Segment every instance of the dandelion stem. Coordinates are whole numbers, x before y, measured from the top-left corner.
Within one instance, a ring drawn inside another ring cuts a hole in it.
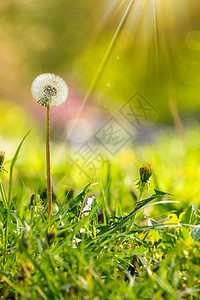
[[[50,112],[50,108],[48,104],[47,108],[46,121],[46,162],[47,180],[47,192],[48,210],[48,217],[51,217],[52,203],[52,199],[51,182],[51,176],[50,159],[50,116],[49,118]]]
[[[140,191],[138,199],[138,201],[141,201],[142,199],[143,194],[147,183],[146,182],[142,182],[141,184]]]

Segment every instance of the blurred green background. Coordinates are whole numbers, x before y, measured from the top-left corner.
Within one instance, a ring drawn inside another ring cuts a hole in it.
[[[138,173],[138,169],[144,161],[152,161],[159,187],[175,193],[183,200],[183,189],[185,194],[192,193],[193,202],[197,202],[200,166],[199,158],[200,142],[199,136],[200,82],[200,32],[199,27],[200,0],[138,0],[132,1],[120,0],[43,0],[0,0],[0,100],[1,114],[0,141],[2,150],[6,151],[7,160],[11,159],[17,145],[28,129],[32,130],[19,160],[21,164],[21,177],[33,192],[37,178],[45,178],[45,148],[44,144],[45,132],[45,109],[36,103],[31,94],[30,89],[33,79],[41,73],[52,72],[64,77],[69,87],[69,96],[67,102],[60,107],[52,109],[51,118],[53,175],[59,192],[59,183],[70,186],[74,181],[76,186],[88,181],[79,171],[72,168],[68,159],[73,151],[75,151],[88,140],[93,140],[94,134],[112,116],[121,122],[132,138],[115,156],[105,153],[113,163],[113,176],[116,185],[121,184],[131,189],[132,181]],[[149,115],[148,123],[139,130],[135,129],[122,118],[119,111],[135,93],[141,94],[156,111],[156,116]],[[107,169],[106,164],[101,171],[106,175]],[[91,175],[95,180],[99,178],[100,174]]]
[[[60,74],[64,77],[70,88],[70,101],[82,101],[86,95],[95,76],[103,60],[102,68],[87,100],[91,101],[112,110],[116,102],[124,102],[135,90],[140,92],[159,110],[159,120],[169,120],[171,115],[167,102],[171,99],[175,101],[181,113],[190,112],[194,113],[200,106],[199,96],[200,88],[199,80],[200,62],[200,37],[199,24],[200,4],[199,0],[179,0],[175,1],[147,0],[124,1],[108,0],[76,0],[72,1],[60,0],[40,0],[1,0],[0,9],[1,24],[0,29],[0,84],[1,98],[19,103],[27,107],[32,105],[32,98],[30,94],[30,86],[33,79],[39,74],[45,72],[52,72]],[[120,24],[124,15],[124,23]]]

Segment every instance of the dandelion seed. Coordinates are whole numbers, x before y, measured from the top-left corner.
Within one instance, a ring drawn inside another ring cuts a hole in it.
[[[37,102],[43,106],[49,106],[53,107],[58,106],[61,104],[66,101],[68,94],[68,89],[67,85],[63,79],[62,78],[51,73],[45,73],[36,77],[32,84],[31,90],[32,92],[33,97],[35,98]]]

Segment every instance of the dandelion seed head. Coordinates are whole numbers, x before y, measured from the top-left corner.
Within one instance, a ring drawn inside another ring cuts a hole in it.
[[[45,106],[53,106],[51,107],[57,106],[61,104],[66,101],[68,94],[68,89],[67,85],[64,80],[60,77],[52,73],[45,73],[36,77],[32,84],[31,91],[33,96],[40,105]]]

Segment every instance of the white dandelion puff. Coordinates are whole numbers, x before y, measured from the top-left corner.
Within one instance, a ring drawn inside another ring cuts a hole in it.
[[[32,84],[31,91],[33,96],[36,100],[37,102],[43,106],[49,106],[53,107],[58,106],[64,102],[66,101],[68,94],[68,87],[64,80],[60,77],[52,73],[45,73],[36,77]]]
[[[63,79],[58,76],[54,74],[48,73],[44,73],[35,78],[35,80],[33,81],[31,89],[33,97],[35,98],[37,102],[43,106],[46,106],[46,161],[47,183],[47,190],[48,212],[48,217],[51,218],[52,214],[52,195],[51,174],[50,151],[50,107],[58,106],[59,105],[66,101],[68,94],[68,89],[67,85]]]

